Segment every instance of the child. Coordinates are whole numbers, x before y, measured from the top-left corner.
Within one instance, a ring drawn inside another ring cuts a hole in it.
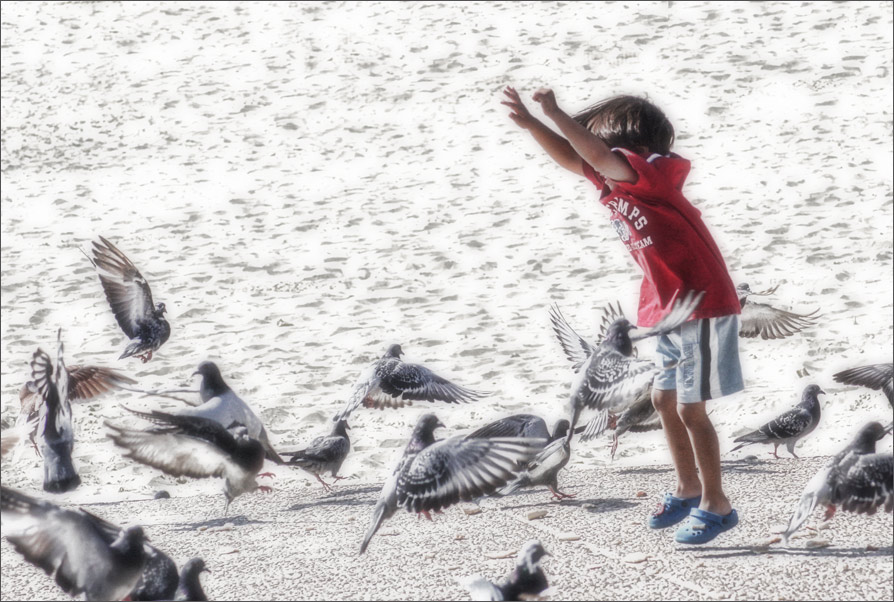
[[[544,87],[532,96],[562,135],[556,133],[529,113],[515,89],[507,87],[504,92],[512,120],[531,134],[557,164],[591,181],[600,192],[600,201],[611,210],[611,224],[644,273],[639,302],[638,326],[651,326],[659,322],[676,292],[705,291],[705,296],[690,320],[659,340],[657,350],[666,366],[675,365],[654,379],[652,401],[661,418],[677,476],[676,492],[668,493],[648,523],[653,528],[663,528],[685,521],[676,531],[676,542],[703,544],[736,525],[739,517],[722,490],[718,438],[705,409],[706,401],[744,389],[738,355],[738,297],[721,255],[698,212],[680,192],[689,170],[689,161],[669,152],[674,139],[674,128],[659,108],[639,97],[623,96],[606,99],[572,118],[558,107],[553,91]]]

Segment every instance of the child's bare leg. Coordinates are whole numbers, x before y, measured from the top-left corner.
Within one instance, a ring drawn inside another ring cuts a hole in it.
[[[679,404],[678,409],[679,415],[689,435],[700,473],[702,488],[702,498],[699,508],[706,511],[722,515],[730,514],[732,506],[722,490],[721,475],[721,468],[718,437],[705,409],[706,403],[702,401],[697,403]]]
[[[653,389],[652,400],[654,406],[659,414],[677,474],[678,481],[676,490],[673,495],[679,498],[691,498],[702,495],[702,486],[697,470],[689,433],[678,412],[676,391]]]

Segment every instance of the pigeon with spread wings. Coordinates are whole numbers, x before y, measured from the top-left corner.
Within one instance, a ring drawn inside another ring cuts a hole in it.
[[[545,442],[541,439],[525,438],[469,438],[462,435],[436,441],[434,437],[434,429],[444,426],[433,413],[421,416],[395,469],[384,485],[373,514],[373,518],[361,545],[360,554],[364,553],[371,539],[384,521],[393,516],[400,507],[430,517],[430,511],[437,511],[462,501],[469,501],[482,496],[491,494],[514,478],[519,470],[519,465],[527,462],[539,452]]]
[[[30,562],[42,569],[67,593],[74,597],[84,594],[87,600],[120,600],[126,597],[138,581],[145,562],[145,537],[141,527],[135,526],[122,529],[84,510],[66,510],[46,501],[36,499],[4,486],[0,488],[0,511],[6,536],[12,546]]]
[[[360,406],[382,409],[387,407],[399,408],[418,400],[453,403],[473,401],[487,394],[470,390],[454,384],[421,365],[402,362],[401,358],[403,352],[400,345],[394,344],[389,347],[383,356],[362,373],[349,400],[341,411],[335,417],[335,421],[346,420],[354,410]]]
[[[93,241],[93,262],[97,270],[105,294],[120,327],[131,340],[119,359],[135,356],[139,357],[144,363],[150,360],[154,351],[167,341],[171,332],[170,326],[163,316],[166,311],[165,303],[154,304],[152,294],[148,283],[130,260],[112,243],[100,236],[100,242]]]
[[[220,477],[224,479],[224,491],[226,499],[225,516],[231,502],[241,494],[259,489],[265,491],[270,489],[257,484],[256,478],[264,463],[265,453],[262,444],[249,436],[246,428],[242,424],[235,423],[226,428],[212,419],[194,416],[184,416],[156,411],[148,413],[130,411],[161,426],[143,431],[119,427],[106,420],[105,424],[109,431],[109,436],[115,444],[127,450],[125,456],[174,476],[186,476],[194,478]]]
[[[763,292],[752,292],[748,283],[742,283],[737,286],[736,291],[739,298],[741,309],[739,337],[752,338],[759,336],[763,339],[782,339],[797,333],[805,328],[816,324],[818,309],[808,314],[798,314],[775,308],[767,304],[758,303],[748,299],[749,296],[766,296],[775,292],[779,285]]]

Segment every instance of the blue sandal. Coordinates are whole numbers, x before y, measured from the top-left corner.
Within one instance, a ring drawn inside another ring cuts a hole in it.
[[[692,509],[697,508],[701,500],[701,496],[690,498],[681,498],[675,497],[669,493],[665,493],[664,501],[652,515],[649,520],[649,527],[653,529],[660,529],[668,527],[678,523],[688,517]]]
[[[675,535],[675,541],[679,543],[692,544],[701,544],[709,542],[721,533],[731,529],[738,524],[738,516],[735,509],[725,516],[699,509],[693,508],[687,521],[678,528]]]

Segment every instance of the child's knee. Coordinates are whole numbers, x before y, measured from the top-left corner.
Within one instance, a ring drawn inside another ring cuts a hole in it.
[[[675,390],[665,390],[653,389],[652,394],[652,404],[659,413],[674,411],[677,405],[677,398]]]
[[[681,420],[687,427],[697,425],[703,423],[707,418],[704,402],[699,402],[697,403],[684,403],[678,404],[677,409],[678,414]]]

